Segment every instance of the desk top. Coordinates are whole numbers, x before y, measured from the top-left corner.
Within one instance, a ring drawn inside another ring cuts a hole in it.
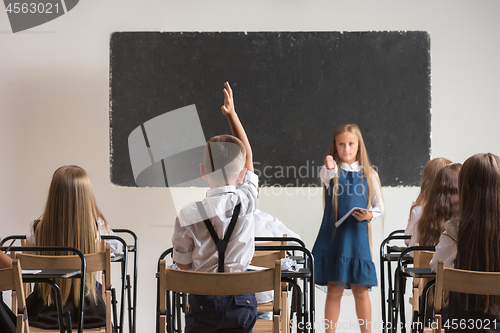
[[[386,253],[384,258],[388,261],[398,261],[401,254],[402,253],[388,253],[387,255]],[[413,261],[413,257],[412,257],[408,254],[406,254],[403,258],[404,261],[408,261],[412,262]]]
[[[80,269],[43,269],[41,270],[36,270],[39,272],[35,273],[26,271],[23,270],[22,275],[23,280],[30,280],[45,279],[62,278],[64,279],[69,278],[76,277],[80,275]]]
[[[387,251],[390,252],[401,252],[407,248],[406,246],[387,246]]]
[[[296,263],[301,264],[305,263],[305,260],[303,256],[288,256],[288,258],[289,258],[296,261]]]
[[[111,257],[111,262],[120,262],[124,260],[124,254],[122,253],[123,254],[113,255]]]
[[[435,278],[436,274],[437,273],[432,272],[430,267],[408,267],[404,269],[405,273],[414,278]]]
[[[281,274],[282,277],[293,278],[310,278],[311,276],[311,272],[309,268],[300,268],[298,272],[294,271],[282,271]]]

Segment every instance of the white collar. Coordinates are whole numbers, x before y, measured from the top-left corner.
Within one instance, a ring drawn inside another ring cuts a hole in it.
[[[347,171],[360,171],[361,169],[360,165],[359,165],[358,161],[356,161],[349,165],[349,164],[343,162],[341,165],[341,168]]]
[[[227,193],[233,193],[236,191],[236,187],[233,185],[227,185],[225,186],[217,187],[215,188],[211,188],[207,191],[206,196],[206,197],[210,197]]]

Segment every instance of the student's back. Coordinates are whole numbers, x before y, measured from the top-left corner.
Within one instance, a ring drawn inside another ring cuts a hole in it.
[[[258,178],[253,172],[253,162],[251,148],[243,128],[234,109],[232,91],[226,82],[225,101],[222,111],[229,121],[234,136],[228,135],[216,136],[208,141],[204,153],[204,162],[200,166],[201,176],[208,180],[210,186],[206,198],[199,202],[194,202],[183,207],[176,218],[172,240],[174,250],[173,258],[179,268],[207,272],[238,272],[245,271],[254,253],[254,226],[253,213],[257,207],[257,192]],[[186,315],[186,333],[199,332],[251,332],[256,320],[256,309],[257,305],[254,294],[219,296],[197,295],[189,294],[190,307]]]
[[[422,246],[433,246],[437,245],[440,236],[444,230],[444,224],[456,216],[458,209],[458,175],[462,165],[463,164],[457,163],[447,165],[440,170],[433,181],[426,205],[418,222],[418,243]]]
[[[447,224],[445,233],[441,236],[431,263],[431,267],[435,272],[438,259],[444,259],[446,266],[467,270],[490,272],[500,272],[500,199],[500,159],[495,154],[475,154],[465,161],[459,175],[459,208],[457,220]],[[499,309],[500,299],[496,296],[489,296],[460,294],[449,292],[449,306],[447,318],[451,321],[455,319],[475,323],[468,328],[467,332],[500,331],[500,313]],[[486,321],[490,322],[490,330],[484,329]],[[478,324],[482,324],[481,329]]]
[[[205,210],[208,217],[219,238],[223,239],[226,233],[237,202],[241,205],[238,218],[227,246],[224,265],[224,272],[240,272],[245,271],[253,255],[254,247],[254,222],[253,213],[257,206],[257,190],[258,178],[255,174],[247,172],[245,182],[237,186],[231,185],[215,187],[208,190],[206,198],[200,201]],[[209,231],[204,223],[204,219],[195,201],[183,207],[176,218],[172,240],[174,250],[173,257],[178,266],[187,265],[194,271],[211,272],[217,272],[219,259],[218,251]],[[211,148],[214,150],[214,143]]]
[[[414,244],[418,242],[418,223],[422,215],[425,204],[428,200],[432,185],[437,174],[442,167],[453,162],[445,158],[436,158],[427,162],[423,171],[423,175],[420,188],[420,192],[416,200],[412,204],[410,211],[410,214],[407,226],[405,231],[405,235],[410,235],[412,238],[404,240],[407,246],[414,246]],[[413,256],[413,253],[409,254]]]
[[[99,236],[97,223],[98,215],[92,188],[88,175],[82,168],[75,166],[63,166],[54,173],[50,186],[47,202],[43,215],[37,222],[33,224],[34,245],[41,246],[65,246],[77,248],[85,254],[99,252],[100,248]],[[49,286],[42,284],[36,286],[34,291],[28,298],[26,303],[31,326],[47,329],[58,329],[58,321],[55,303]],[[101,296],[98,291],[97,278],[96,273],[86,275],[86,290],[84,320],[84,328],[93,328],[105,326],[105,306]],[[60,279],[55,281],[60,286],[65,311],[71,311],[73,328],[77,326],[80,283],[78,279]]]

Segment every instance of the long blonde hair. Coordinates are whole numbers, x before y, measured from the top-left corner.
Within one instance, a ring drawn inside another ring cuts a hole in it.
[[[341,135],[347,132],[354,134],[358,140],[358,149],[356,159],[366,178],[368,186],[367,208],[369,209],[374,195],[374,191],[372,177],[375,178],[380,187],[380,180],[376,171],[372,167],[368,157],[366,149],[360,129],[356,124],[344,124],[339,126],[334,133],[331,143],[329,154],[333,157],[338,167],[342,164],[336,146],[336,138]],[[339,172],[337,172],[333,179],[334,183],[332,201],[334,221],[337,217],[337,200],[338,178]],[[324,187],[324,200],[326,200],[326,187]]]
[[[64,246],[76,248],[85,254],[98,252],[100,250],[97,238],[99,237],[97,221],[98,215],[98,210],[96,205],[91,182],[85,170],[77,166],[70,165],[61,167],[54,172],[50,186],[47,201],[44,212],[36,226],[35,237],[37,246]],[[63,279],[55,281],[61,288],[64,305],[66,303],[71,293],[77,305],[80,300],[80,283],[78,279],[73,280]],[[93,301],[97,302],[96,273],[88,273],[86,279],[86,296],[90,296]],[[51,296],[51,288],[41,284],[40,288],[45,304],[53,303]],[[53,253],[45,252],[46,255],[61,255],[61,253]]]

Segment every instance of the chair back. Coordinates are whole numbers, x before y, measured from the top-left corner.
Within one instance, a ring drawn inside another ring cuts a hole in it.
[[[415,251],[414,254],[414,259],[413,263],[414,267],[430,267],[430,262],[433,256],[434,252],[432,251]]]
[[[438,260],[438,267],[436,275],[436,294],[434,303],[436,311],[441,311],[442,293],[444,291],[450,291],[462,293],[484,295],[500,295],[500,272],[484,272],[456,269],[444,267],[444,261],[441,259]]]
[[[159,273],[160,283],[159,291],[160,299],[160,327],[162,332],[166,322],[165,318],[167,306],[167,291],[205,295],[235,295],[260,292],[274,290],[274,295],[273,316],[280,316],[280,302],[281,292],[280,288],[281,276],[281,262],[276,260],[273,268],[256,271],[233,273],[217,273],[197,272],[173,269],[167,268],[164,260],[161,260]]]
[[[13,297],[16,297],[17,310],[16,333],[29,333],[28,319],[24,317],[25,305],[25,296],[22,281],[22,274],[21,265],[18,260],[13,260],[11,268],[0,269],[0,291],[13,290]]]
[[[21,262],[24,269],[80,269],[82,264],[81,258],[76,255],[63,255],[59,256],[47,255],[41,255],[22,253],[14,253],[13,257],[17,259]],[[103,271],[106,273],[104,282],[106,287],[111,287],[111,276],[110,272],[111,268],[111,257],[110,246],[103,239],[102,246],[105,250],[100,252],[89,254],[85,254],[86,268],[86,273],[90,273],[94,272]]]
[[[106,321],[105,332],[112,333],[111,315],[112,317],[111,290],[111,253],[110,246],[105,240],[101,240],[101,248],[104,251],[84,255],[86,264],[85,269],[85,273],[90,273],[102,271],[104,273],[102,293],[106,308]],[[14,252],[12,257],[19,260],[22,264],[24,269],[82,269],[82,259],[77,255],[61,255],[57,256],[51,255],[42,255]],[[79,309],[83,309],[83,289],[81,289],[81,296]],[[84,323],[80,320],[79,326]],[[42,330],[35,329],[38,331],[44,331]]]
[[[281,251],[255,251],[254,255],[252,258],[251,265],[256,266],[268,268],[273,268],[276,260],[278,260],[282,259],[282,256]]]
[[[270,241],[268,242],[256,242],[255,245],[256,250],[252,259],[251,265],[256,266],[271,268],[274,266],[275,260],[279,260],[286,257],[286,250],[276,251],[262,251],[258,250],[259,247],[266,246],[286,246],[288,242],[284,241]],[[283,237],[287,237],[284,234]]]

